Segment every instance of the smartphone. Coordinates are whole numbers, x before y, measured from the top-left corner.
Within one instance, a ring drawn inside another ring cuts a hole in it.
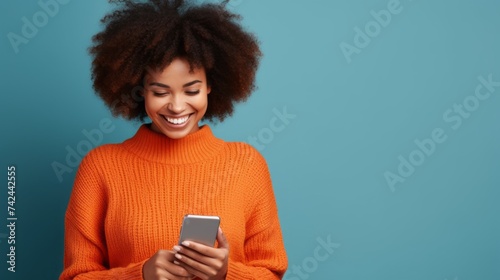
[[[213,247],[215,244],[217,234],[220,222],[220,217],[216,216],[189,215],[188,215],[184,215],[183,221],[180,232],[179,245],[184,241],[192,241]]]

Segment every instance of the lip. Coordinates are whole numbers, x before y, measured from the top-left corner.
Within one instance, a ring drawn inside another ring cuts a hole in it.
[[[194,113],[193,113],[186,115],[182,116],[178,116],[174,117],[170,116],[160,115],[162,119],[166,125],[167,126],[171,128],[178,129],[184,128],[189,123],[191,118]],[[188,118],[184,123],[180,124],[174,124],[170,122],[166,119],[167,117],[172,118],[182,118],[187,116]]]

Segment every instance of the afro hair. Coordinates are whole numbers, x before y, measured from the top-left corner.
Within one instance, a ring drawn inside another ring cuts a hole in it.
[[[110,0],[110,2],[117,5],[116,9],[107,15],[100,21],[105,25],[102,31],[93,36],[93,44],[89,50],[92,57],[92,77],[94,90],[110,109],[114,116],[121,116],[129,120],[137,119],[142,121],[147,117],[142,96],[144,76],[152,69],[163,69],[175,59],[180,57],[186,59],[192,68],[205,68],[207,80],[212,92],[208,95],[208,107],[203,119],[210,121],[216,119],[222,121],[233,113],[235,103],[245,101],[255,89],[255,75],[262,55],[256,37],[245,30],[240,24],[241,17],[225,8],[228,1],[217,4],[205,4],[197,5],[188,0],[154,0],[144,1]]]

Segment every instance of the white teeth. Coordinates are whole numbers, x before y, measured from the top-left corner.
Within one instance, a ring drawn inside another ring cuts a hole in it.
[[[184,116],[186,117],[178,118],[173,118],[165,117],[167,121],[173,124],[181,124],[185,123],[188,120],[189,116]]]

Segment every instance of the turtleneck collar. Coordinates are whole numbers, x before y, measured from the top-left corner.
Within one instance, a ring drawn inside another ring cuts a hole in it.
[[[156,132],[151,129],[149,124],[143,124],[133,137],[123,142],[125,148],[142,158],[151,161],[169,164],[182,164],[199,162],[212,157],[219,153],[223,147],[224,141],[215,137],[208,125],[203,125],[198,131],[191,133],[180,139],[172,139],[162,134]]]

